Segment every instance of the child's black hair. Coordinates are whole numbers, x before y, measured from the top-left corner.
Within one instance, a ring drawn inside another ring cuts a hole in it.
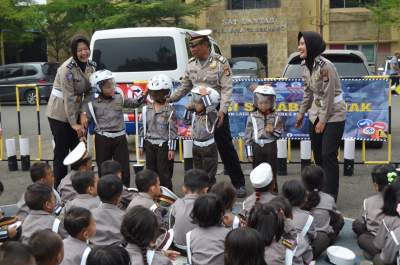
[[[148,192],[151,186],[153,186],[157,184],[158,174],[151,170],[144,169],[136,174],[135,180],[136,186],[139,192]]]
[[[109,175],[110,174],[115,175],[123,171],[120,163],[118,161],[112,160],[107,160],[103,162],[100,167],[101,176]]]
[[[231,230],[227,235],[225,242],[225,246],[224,265],[266,265],[265,258],[264,260],[265,247],[264,243],[258,231],[252,228],[248,227],[245,227],[237,229]]]
[[[310,211],[320,203],[320,196],[319,192],[323,189],[325,180],[325,173],[323,169],[319,166],[315,165],[311,165],[304,168],[302,172],[302,179],[304,186],[307,190],[307,194],[306,201],[303,207],[303,209]]]
[[[51,169],[50,165],[44,162],[37,162],[33,164],[30,169],[30,175],[32,182],[36,182],[45,177],[47,172],[47,171],[51,170]]]
[[[0,196],[4,191],[4,186],[1,180],[0,182]]]
[[[84,229],[88,227],[90,224],[91,219],[93,218],[91,213],[90,210],[80,207],[73,207],[65,214],[64,219],[64,227],[70,236],[75,237]]]
[[[277,196],[271,200],[268,204],[278,210],[283,212],[286,218],[292,218],[292,206],[288,200],[288,199],[282,196]]]
[[[80,160],[71,165],[71,169],[75,171],[78,171],[81,166],[86,164],[90,161],[92,161],[92,157],[89,155],[83,159]]]
[[[388,178],[388,173],[394,172],[392,173],[396,174],[396,168],[392,165],[388,164],[390,165],[376,165],[372,170],[371,175],[373,183],[377,184],[379,193],[380,192],[383,192],[385,187],[390,184]]]
[[[223,202],[217,195],[213,194],[206,194],[200,196],[195,200],[192,211],[190,216],[192,219],[194,224],[198,224],[200,228],[201,227],[207,228],[208,227],[221,225],[225,211],[225,207]]]
[[[114,175],[105,175],[99,180],[97,188],[97,193],[103,203],[112,203],[113,200],[121,196],[123,189],[123,185],[121,180],[118,176]]]
[[[55,259],[63,248],[63,242],[61,238],[58,234],[54,232],[49,229],[44,229],[46,230],[41,230],[34,232],[32,236],[29,239],[28,243],[32,250],[38,265],[45,264]]]
[[[209,186],[210,182],[210,179],[208,175],[204,170],[198,169],[193,169],[186,171],[184,177],[184,186],[189,190],[192,192],[198,192],[203,189]]]
[[[284,183],[282,187],[282,195],[287,198],[291,205],[295,207],[300,207],[304,204],[306,195],[306,191],[303,185],[300,180],[294,179],[293,180],[289,180]]]
[[[260,234],[264,242],[265,246],[270,246],[274,241],[278,242],[281,238],[284,233],[284,227],[285,217],[283,213],[276,209],[272,206],[268,204],[256,204],[251,210],[247,221],[247,225],[257,230]]]
[[[25,200],[26,203],[30,210],[42,210],[46,202],[50,201],[52,196],[54,196],[53,193],[52,188],[44,184],[40,183],[34,183],[28,186],[24,196]]]
[[[397,206],[399,202],[400,204],[400,181],[397,181],[392,184],[388,185],[384,191],[383,197],[384,203],[383,207],[382,208],[382,212],[386,215],[392,216],[396,216],[400,214],[397,213]]]
[[[225,206],[225,209],[231,211],[234,205],[236,198],[236,191],[233,185],[229,182],[228,182],[222,181],[224,182],[220,182],[213,185],[209,193],[213,193],[220,197],[223,202]]]
[[[86,265],[131,265],[130,255],[124,247],[113,244],[115,245],[99,246],[92,249],[86,261]]]
[[[91,171],[87,171],[83,172],[77,172],[71,176],[71,180],[73,188],[75,189],[78,194],[85,194],[87,190],[88,187],[96,185],[95,184],[95,172]]]
[[[154,240],[156,239],[159,228],[159,223],[157,218],[155,214],[150,210],[142,206],[135,206],[128,211],[125,215],[122,222],[121,227],[121,233],[127,243],[134,244],[141,248],[143,260],[144,264],[148,264],[146,255],[147,249]]]
[[[0,247],[0,264],[9,265],[24,265],[29,264],[34,261],[35,261],[35,257],[33,255],[32,249],[27,245],[20,242],[14,241],[8,241],[3,243]]]

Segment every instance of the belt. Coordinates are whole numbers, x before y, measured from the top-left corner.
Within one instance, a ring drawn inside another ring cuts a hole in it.
[[[210,145],[214,143],[215,143],[215,139],[213,138],[210,139],[205,141],[197,141],[193,140],[193,144],[200,147],[205,147]]]
[[[100,131],[102,132],[96,132],[97,134],[110,138],[116,138],[122,136],[126,134],[126,132],[127,131],[123,130],[119,132],[106,132]]]
[[[160,147],[166,142],[167,142],[166,140],[158,139],[146,139],[147,141],[154,145],[159,145]]]
[[[55,87],[54,86],[51,92],[51,96],[52,95],[58,98],[63,99],[63,92],[60,90],[59,90]]]
[[[187,250],[187,246],[185,245],[181,245],[174,242],[175,247],[182,250],[186,251]]]
[[[254,142],[262,147],[266,144],[274,142],[276,140],[268,139],[259,139]]]

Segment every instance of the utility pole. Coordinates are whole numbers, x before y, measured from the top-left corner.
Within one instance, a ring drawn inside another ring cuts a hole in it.
[[[320,34],[323,38],[323,0],[319,0],[319,25],[318,23],[319,31]]]
[[[4,65],[5,63],[4,46],[4,33],[2,29],[0,31],[0,61],[1,65]]]

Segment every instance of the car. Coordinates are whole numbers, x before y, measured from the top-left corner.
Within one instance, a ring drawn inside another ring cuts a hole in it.
[[[16,84],[38,84],[40,99],[43,100],[48,101],[50,96],[53,82],[59,65],[58,63],[40,62],[31,62],[27,63],[22,63],[8,64],[0,66],[0,102],[16,102]],[[30,87],[21,87],[19,91],[20,95],[20,100],[25,102],[30,105],[36,105],[36,93],[34,88]]]
[[[390,66],[390,61],[392,58],[392,56],[387,56],[385,62],[384,67],[382,67],[378,68],[378,73],[381,75],[390,75],[391,65]],[[391,86],[391,89],[392,93],[399,95],[400,93],[400,84],[395,87],[396,86]]]
[[[258,57],[234,57],[229,60],[230,65],[232,70],[232,77],[234,78],[243,79],[247,79],[266,78],[266,73],[265,69],[266,69],[264,65]]]
[[[333,50],[327,50],[323,52],[322,56],[331,61],[335,66],[339,75],[341,78],[350,77],[359,77],[368,76],[372,75],[367,60],[365,56],[362,52],[354,50]],[[287,64],[284,69],[282,73],[282,78],[302,78],[301,59],[298,52],[294,52],[289,56]]]

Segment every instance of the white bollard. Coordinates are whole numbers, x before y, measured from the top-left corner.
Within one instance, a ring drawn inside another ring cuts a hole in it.
[[[19,142],[20,148],[21,163],[21,167],[23,171],[28,171],[30,168],[30,156],[29,139],[27,138],[20,138]]]
[[[311,141],[309,140],[302,140],[300,143],[301,161],[301,170],[303,170],[303,168],[311,164],[312,151],[311,148]]]
[[[14,138],[8,138],[10,139],[6,139],[6,149],[8,160],[8,167],[9,171],[16,171],[18,170],[18,166],[16,154],[16,142]]]
[[[345,176],[353,176],[354,172],[354,168],[355,150],[355,140],[353,139],[345,139],[344,142],[344,166],[343,170]]]
[[[278,161],[277,170],[277,174],[280,175],[287,175],[287,158],[288,154],[287,143],[287,139],[278,139],[277,142],[277,163]]]
[[[184,165],[184,169],[185,171],[189,170],[193,168],[193,151],[192,153],[193,145],[193,140],[183,140],[183,151]]]

